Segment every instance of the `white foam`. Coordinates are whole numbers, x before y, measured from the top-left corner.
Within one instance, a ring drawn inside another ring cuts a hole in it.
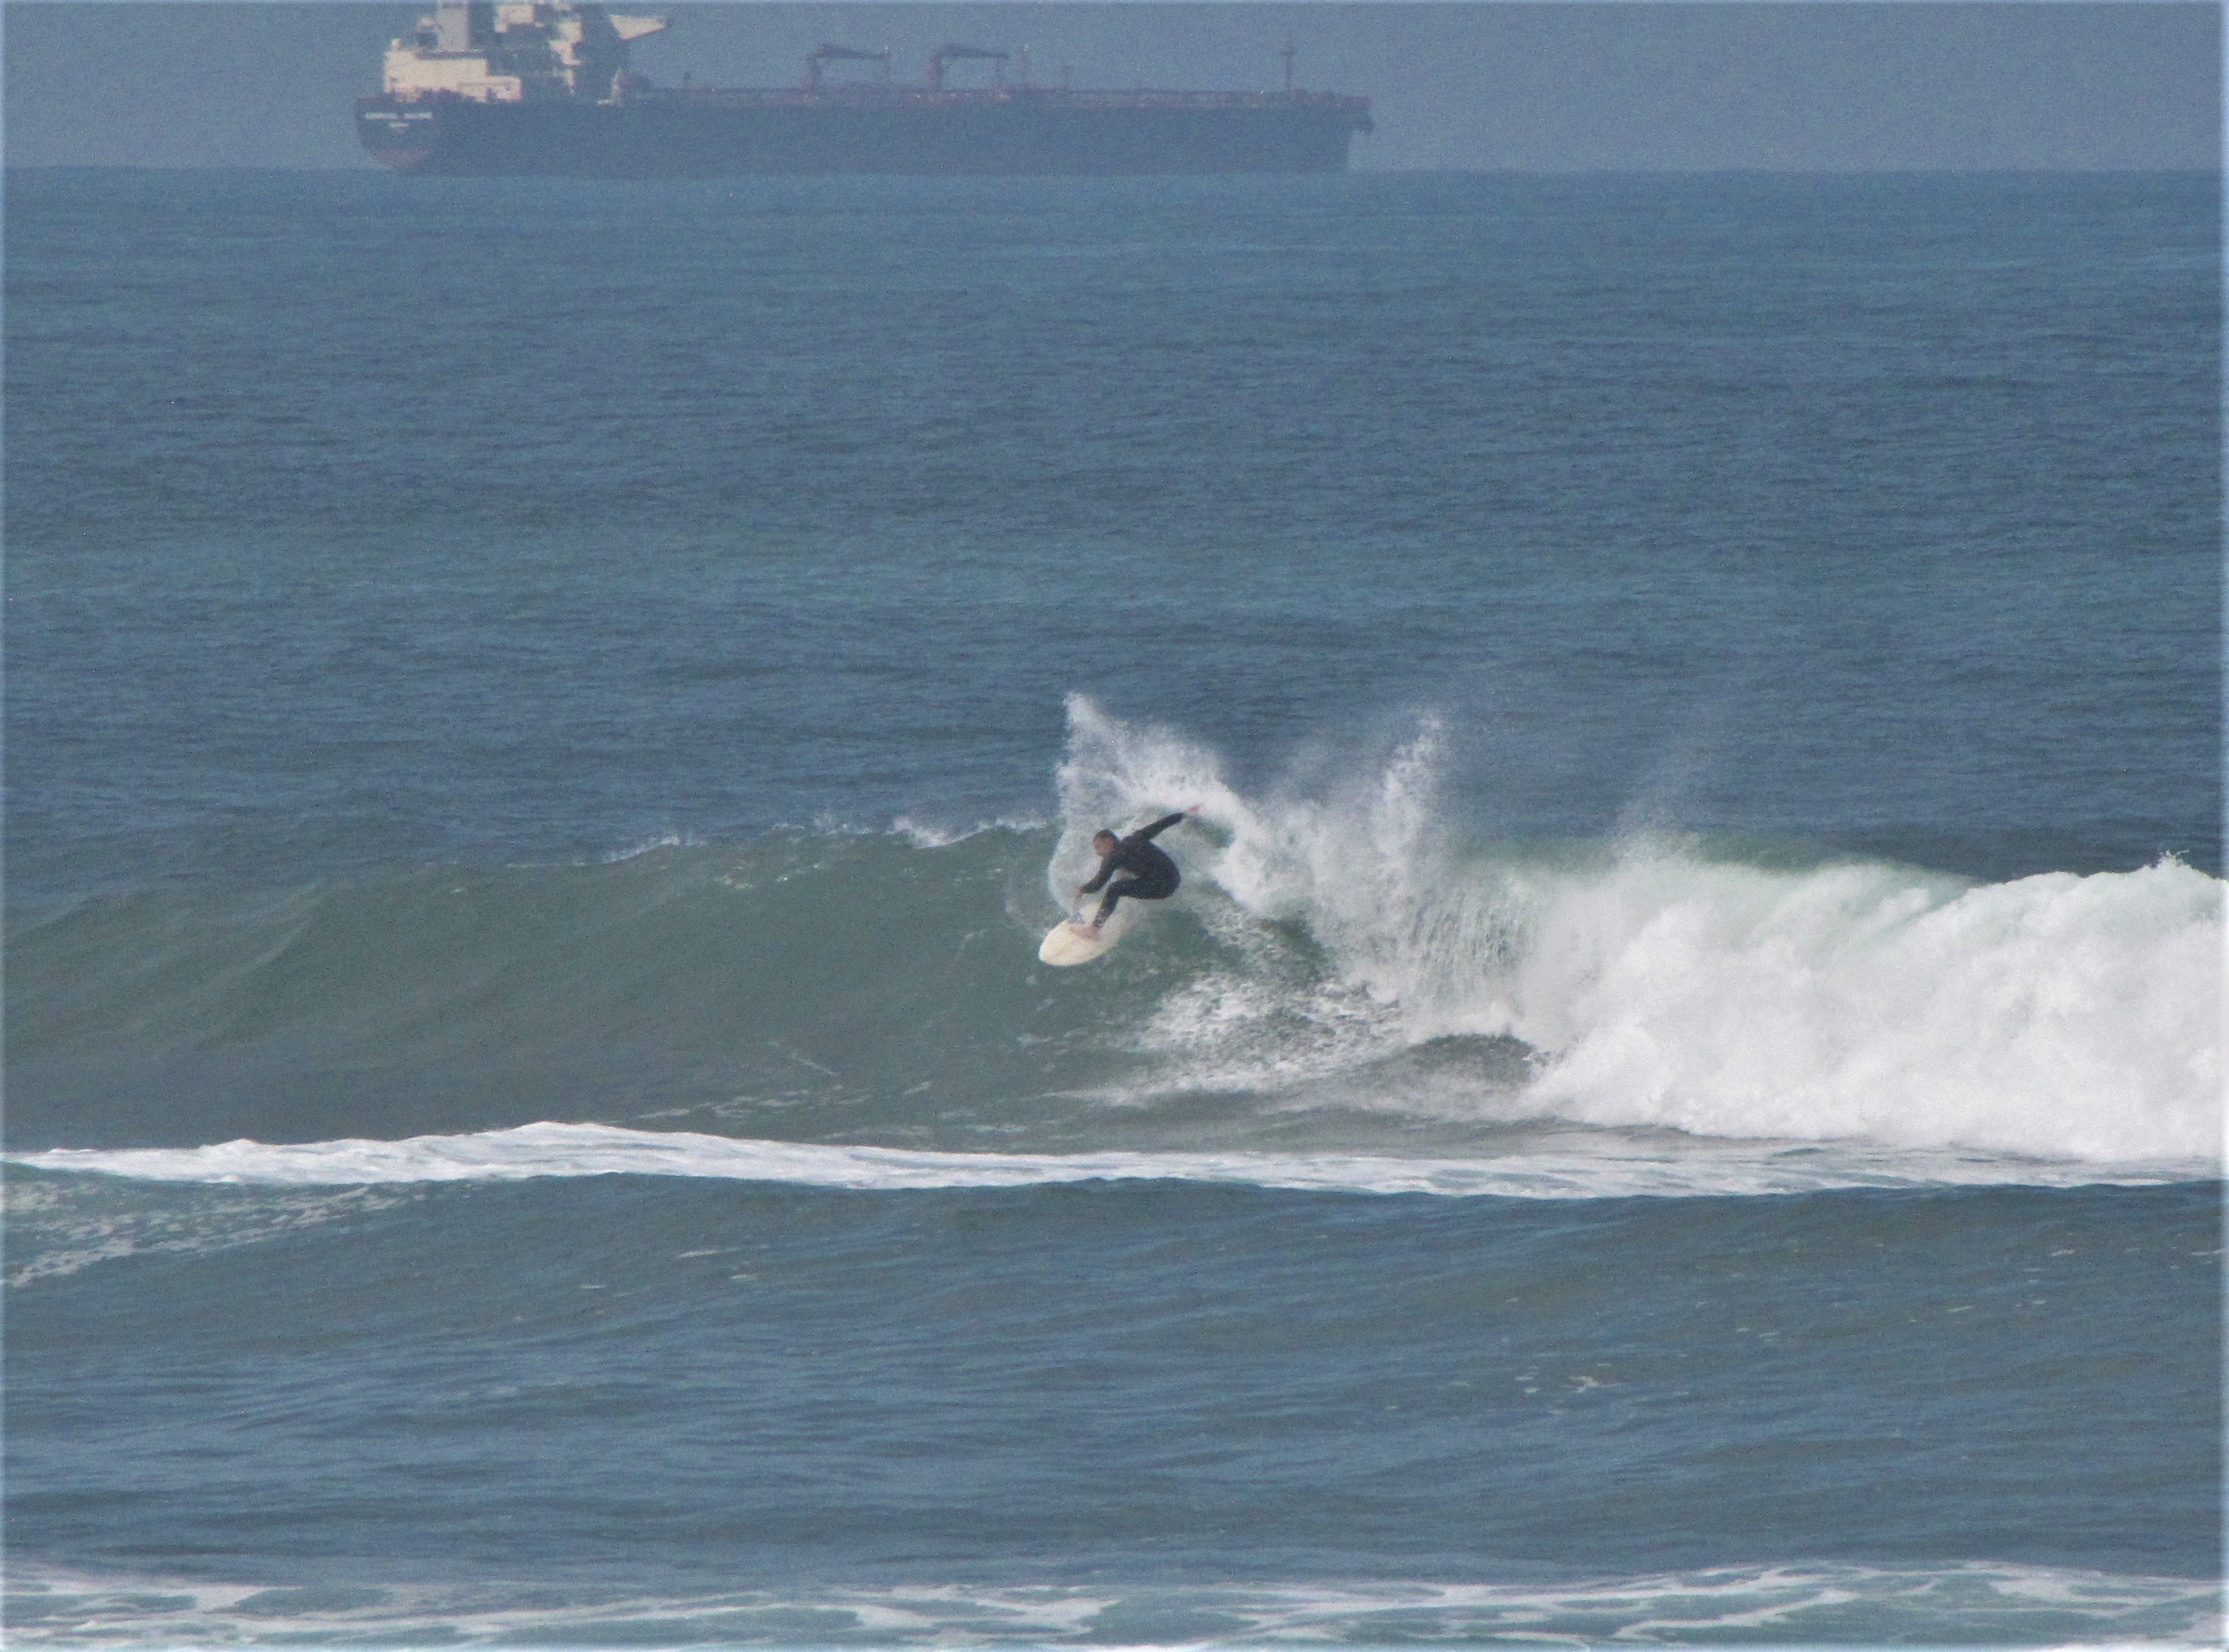
[[[1661,1124],[1702,1133],[1853,1137],[1914,1146],[1945,1143],[2100,1162],[2151,1157],[2219,1161],[2221,1144],[2221,884],[2174,862],[2123,874],[2052,874],[1974,888],[1874,865],[1783,875],[1644,853],[1596,879],[1550,891],[1510,990],[1509,1030],[1556,1055],[1534,1089],[1541,1105],[1560,1116],[1603,1124]]]
[[[814,1644],[1182,1646],[1514,1642],[1657,1644],[1835,1644],[1837,1640],[1937,1645],[2035,1640],[2040,1630],[2090,1648],[2117,1644],[2171,1647],[2219,1645],[2219,1593],[2210,1582],[1982,1563],[1887,1567],[1842,1564],[1722,1566],[1703,1571],[1532,1583],[1411,1581],[1006,1587],[941,1584],[649,1596],[531,1585],[315,1586],[271,1590],[194,1579],[93,1578],[15,1565],[10,1573],[10,1644],[89,1646],[531,1643],[543,1646]],[[1158,1638],[1108,1638],[1105,1624],[1121,1620],[1163,1624]]]
[[[1642,1142],[1612,1134],[1492,1158],[1411,1158],[1340,1154],[1120,1151],[1060,1154],[966,1153],[746,1139],[583,1123],[543,1122],[475,1134],[278,1145],[244,1140],[189,1148],[55,1149],[7,1155],[13,1162],[44,1170],[101,1173],[156,1181],[281,1186],[390,1185],[632,1174],[726,1180],[864,1191],[1003,1188],[1068,1183],[1164,1180],[1352,1194],[1550,1199],[1790,1193],[1856,1186],[2144,1185],[2177,1179],[2172,1169],[2102,1173],[2091,1165],[2034,1163],[1940,1153],[1868,1150],[1832,1153],[1774,1143]]]
[[[1713,861],[1676,839],[1636,839],[1564,865],[1461,845],[1446,826],[1437,792],[1441,729],[1428,718],[1410,742],[1323,794],[1243,798],[1222,782],[1214,753],[1168,730],[1121,723],[1080,698],[1070,701],[1070,753],[1059,775],[1070,854],[1093,822],[1197,798],[1224,845],[1190,847],[1191,901],[1216,934],[1248,955],[1247,993],[1225,989],[1216,1006],[1172,995],[1154,1032],[1218,1085],[1243,1070],[1274,1084],[1280,1064],[1262,1035],[1281,1012],[1304,1027],[1319,1071],[1333,1021],[1349,1061],[1455,1034],[1515,1037],[1542,1057],[1521,1096],[1481,1090],[1480,1118],[1529,1115],[1612,1127],[1669,1127],[1697,1135],[1968,1149],[2056,1160],[2219,1166],[2222,1160],[2223,882],[2174,861],[2123,873],[2050,874],[1991,885],[1890,865],[1850,863],[1788,871]],[[1220,900],[1246,925],[1301,924],[1324,952],[1333,979],[1294,982],[1262,963],[1214,910]]]
[[[1051,823],[1037,818],[999,816],[960,825],[935,823],[901,814],[891,821],[889,831],[919,848],[934,849],[949,847],[979,835],[993,831],[1025,832],[1040,829]]]
[[[207,1254],[286,1236],[314,1226],[392,1207],[414,1196],[410,1192],[359,1186],[337,1190],[293,1190],[256,1197],[243,1191],[222,1208],[173,1209],[66,1195],[61,1185],[16,1186],[6,1189],[10,1263],[4,1280],[10,1288],[67,1276],[108,1261],[140,1254]],[[83,1195],[87,1184],[71,1184],[71,1193]]]

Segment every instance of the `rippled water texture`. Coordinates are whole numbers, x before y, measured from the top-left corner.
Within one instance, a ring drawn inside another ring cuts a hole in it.
[[[2218,209],[2213,180],[2169,177],[810,182],[655,186],[16,171],[8,180],[7,1614],[23,1646],[1404,1643],[2213,1644],[2219,1638],[2221,969]],[[1084,968],[1036,961],[1092,864],[1089,835],[1180,809],[1181,890]]]

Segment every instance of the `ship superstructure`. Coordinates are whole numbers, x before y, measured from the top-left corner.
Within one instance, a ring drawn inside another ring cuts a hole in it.
[[[393,40],[385,55],[383,92],[390,98],[410,101],[451,96],[485,103],[558,100],[600,102],[624,93],[621,78],[628,72],[628,42],[666,28],[665,16],[611,14],[600,5],[482,0],[442,0],[434,14],[421,18],[414,35]]]
[[[1291,172],[1345,170],[1352,136],[1371,128],[1367,99],[1294,88],[1289,42],[1283,92],[1102,91],[1043,87],[1007,83],[1007,52],[952,42],[931,53],[922,83],[894,80],[890,52],[827,43],[809,53],[801,85],[785,88],[656,87],[630,66],[627,44],[667,26],[662,16],[619,14],[570,0],[443,0],[412,35],[394,41],[386,55],[383,93],[357,101],[358,135],[372,156],[401,171],[459,175],[678,177],[779,173],[1018,174]],[[991,84],[958,88],[947,83],[953,64],[975,64]]]

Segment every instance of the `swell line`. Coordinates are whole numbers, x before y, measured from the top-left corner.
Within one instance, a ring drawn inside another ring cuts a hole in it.
[[[1474,1159],[1410,1158],[1341,1154],[1109,1151],[1063,1154],[1005,1154],[731,1138],[697,1133],[647,1131],[590,1123],[543,1122],[467,1135],[285,1144],[239,1141],[188,1148],[51,1149],[6,1156],[27,1167],[173,1182],[286,1186],[384,1185],[628,1175],[716,1179],[864,1192],[1007,1188],[1098,1182],[1168,1181],[1349,1194],[1570,1199],[1800,1193],[1840,1188],[1967,1186],[2142,1186],[2204,1178],[2204,1165],[2106,1166],[1860,1147],[1821,1150],[1816,1144],[1700,1143],[1666,1148],[1608,1136],[1599,1143]]]

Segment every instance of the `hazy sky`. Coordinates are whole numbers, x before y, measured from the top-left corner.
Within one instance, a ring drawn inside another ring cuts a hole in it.
[[[1030,48],[1037,79],[1054,81],[1066,64],[1076,86],[1268,87],[1280,83],[1279,48],[1292,30],[1302,84],[1371,96],[1379,131],[1355,145],[1359,167],[1541,170],[1757,168],[1783,170],[2212,168],[2219,163],[2221,7],[2194,3],[1774,3],[1448,4],[1404,3],[1165,4],[1131,0],[1054,4],[644,3],[626,9],[668,11],[673,28],[637,48],[637,65],[661,83],[795,84],[806,51],[821,40],[894,48],[905,79],[944,41]],[[352,138],[350,100],[377,87],[382,47],[430,4],[11,3],[4,6],[6,157],[10,164],[353,167],[369,165]]]

